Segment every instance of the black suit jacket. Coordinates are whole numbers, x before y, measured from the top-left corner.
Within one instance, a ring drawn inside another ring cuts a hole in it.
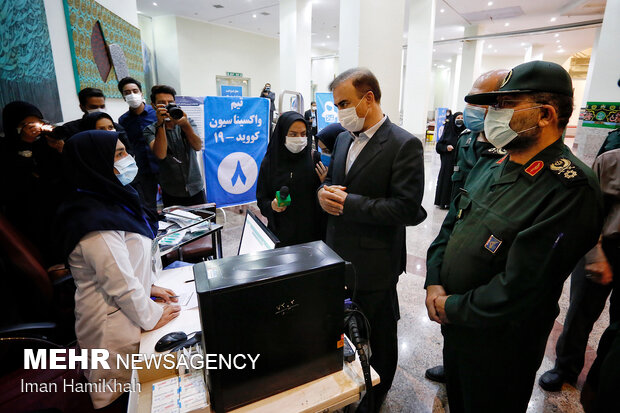
[[[418,224],[425,219],[426,213],[421,205],[424,189],[424,171],[423,148],[421,141],[408,132],[386,119],[357,157],[349,172],[345,175],[347,153],[352,142],[352,135],[348,132],[341,133],[337,138],[327,176],[324,185],[341,185],[346,187],[347,196],[341,217],[329,215],[327,227],[327,244],[343,258],[353,263],[357,276],[347,276],[347,286],[362,291],[384,290],[395,286],[401,273],[406,269],[405,226]]]
[[[318,118],[317,121],[317,126],[312,127],[312,111],[313,110],[309,109],[305,111],[304,116],[305,119],[313,135],[313,136],[317,134]],[[318,112],[315,112],[315,118],[317,113]]]

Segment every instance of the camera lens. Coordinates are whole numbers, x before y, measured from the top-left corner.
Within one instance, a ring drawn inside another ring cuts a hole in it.
[[[182,118],[183,116],[183,112],[179,107],[174,104],[169,104],[166,108],[170,117],[177,120]]]

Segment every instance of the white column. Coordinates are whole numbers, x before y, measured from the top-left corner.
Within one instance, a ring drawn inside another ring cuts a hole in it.
[[[403,125],[405,129],[423,139],[425,135],[427,115],[429,109],[428,104],[432,90],[431,86],[432,56],[435,19],[435,0],[414,0],[409,2],[409,20],[407,50],[407,59],[404,90]]]
[[[620,0],[608,0],[598,40],[594,45],[587,75],[583,102],[582,106],[586,106],[587,102],[620,102],[620,88],[618,83],[620,70],[620,47],[618,41],[620,37]],[[591,164],[599,148],[610,129],[585,127],[580,122],[576,135],[577,153],[586,163]]]
[[[359,50],[360,44],[359,40],[360,24],[360,11],[361,7],[360,0],[340,0],[339,35],[339,73],[351,68],[359,67]]]
[[[450,76],[449,97],[448,102],[449,108],[453,108],[457,107],[457,103],[459,83],[460,74],[461,68],[462,56],[461,52],[453,57],[450,69],[451,73]]]
[[[542,45],[533,45],[532,47],[531,56],[531,60],[544,60],[544,46]]]
[[[307,108],[311,99],[311,32],[312,10],[312,0],[280,0],[280,86],[282,90],[289,90],[302,93]]]
[[[340,0],[340,52],[339,67],[341,72],[354,67],[366,67],[374,73],[378,80],[382,91],[381,104],[384,113],[388,115],[394,123],[399,123],[399,100],[401,84],[402,50],[402,42],[404,18],[404,0],[392,0],[384,2],[378,2],[374,0]]]
[[[482,50],[484,45],[484,40],[471,40],[463,42],[462,60],[457,99],[453,112],[462,111],[465,105],[464,98],[470,90],[473,83],[481,73]],[[464,34],[465,37],[478,35],[478,25],[466,27]]]
[[[528,62],[533,60],[532,57],[532,53],[533,47],[531,44],[525,47],[524,62]]]

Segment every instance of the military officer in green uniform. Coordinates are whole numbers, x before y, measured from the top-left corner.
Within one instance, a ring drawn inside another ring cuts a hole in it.
[[[463,188],[469,172],[481,157],[489,157],[498,159],[506,155],[506,150],[496,148],[484,137],[484,119],[487,109],[487,105],[481,105],[467,104],[463,112],[464,121],[466,128],[459,137],[456,149],[457,153],[452,178],[452,188],[451,201],[455,198],[461,188]],[[509,71],[505,69],[499,69],[484,73],[475,81],[469,93],[470,95],[489,92],[498,90],[503,80]],[[445,375],[443,365],[439,365],[425,370],[425,377],[436,382],[445,383]]]
[[[500,158],[506,154],[505,150],[496,148],[487,140],[484,134],[484,119],[487,109],[486,105],[467,104],[463,112],[464,123],[467,129],[460,135],[456,149],[457,153],[452,180],[453,185],[452,190],[452,200],[458,195],[460,188],[463,188],[468,175],[473,167],[481,157],[485,157]],[[502,69],[498,69],[482,74],[474,83],[469,93],[471,95],[494,91],[498,89],[502,81],[508,73],[508,70]]]
[[[454,201],[437,237],[428,250],[426,287],[427,296],[426,304],[430,319],[441,324],[444,338],[444,361],[450,412],[526,412],[537,370],[542,360],[547,339],[559,310],[557,303],[565,280],[580,257],[596,244],[602,225],[602,196],[593,171],[574,156],[560,139],[573,109],[573,91],[570,76],[561,66],[551,62],[535,61],[518,65],[509,72],[498,91],[466,96],[467,103],[490,105],[484,123],[485,136],[494,146],[504,148],[508,154],[500,159],[481,158],[471,171],[463,189]]]

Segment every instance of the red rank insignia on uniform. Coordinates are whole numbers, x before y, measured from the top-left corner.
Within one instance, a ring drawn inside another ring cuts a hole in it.
[[[543,169],[544,165],[544,162],[543,162],[539,160],[532,162],[525,170],[525,172],[531,176],[534,176]]]

